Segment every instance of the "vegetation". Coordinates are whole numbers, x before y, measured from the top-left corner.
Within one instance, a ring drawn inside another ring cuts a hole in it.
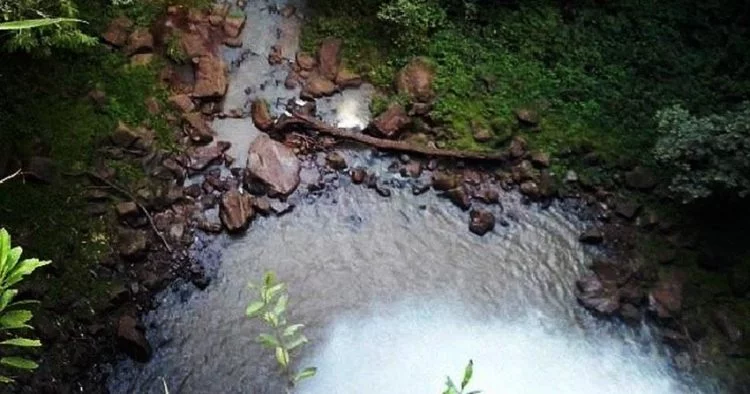
[[[287,312],[288,296],[285,284],[277,281],[275,273],[269,271],[265,273],[262,284],[258,285],[250,284],[251,288],[259,290],[259,299],[254,301],[247,307],[246,316],[252,319],[259,319],[268,326],[269,332],[258,335],[257,340],[263,346],[274,351],[276,361],[283,375],[287,381],[288,390],[292,388],[302,380],[313,377],[316,373],[316,367],[308,367],[298,371],[292,367],[294,353],[309,341],[302,333],[304,324],[290,324],[287,320]]]
[[[12,288],[38,268],[47,265],[50,261],[41,261],[37,259],[20,259],[22,252],[21,246],[11,247],[11,237],[5,229],[0,229],[0,346],[25,348],[42,346],[40,341],[31,339],[16,335],[16,332],[33,328],[27,324],[32,319],[33,315],[31,311],[19,308],[30,304],[33,301],[13,301],[19,290]],[[6,369],[25,370],[35,369],[38,365],[29,359],[19,356],[14,353],[8,354],[3,350],[0,356],[0,365]],[[0,383],[10,383],[14,382],[13,378],[3,374],[0,377]]]
[[[82,22],[78,19],[78,11],[74,3],[69,0],[0,0],[0,22],[3,22],[4,26],[0,26],[0,30],[11,30],[10,37],[4,44],[6,50],[12,51],[35,52],[46,54],[50,54],[52,49],[56,48],[70,50],[75,50],[96,45],[96,39],[82,32],[76,22]]]
[[[686,201],[709,197],[715,192],[733,193],[740,197],[745,197],[750,191],[750,106],[745,105],[741,110],[728,112],[721,115],[710,115],[702,117],[696,117],[680,106],[660,111],[657,115],[660,137],[655,148],[655,154],[658,161],[668,168],[672,168],[674,174],[670,188]]]
[[[465,368],[463,376],[460,387],[456,385],[450,377],[447,377],[446,388],[442,394],[479,394],[482,392],[477,390],[467,392],[465,391],[472,377],[473,373],[473,362],[474,361],[470,360]]]

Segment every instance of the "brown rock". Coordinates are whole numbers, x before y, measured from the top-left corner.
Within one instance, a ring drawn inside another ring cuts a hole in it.
[[[120,121],[114,131],[110,137],[111,142],[115,146],[126,149],[131,147],[140,136],[137,131],[134,130],[121,121]]]
[[[183,114],[183,128],[186,134],[189,136],[191,140],[197,143],[207,143],[212,141],[214,133],[201,113],[193,112],[192,113]]]
[[[149,65],[152,63],[154,56],[152,53],[144,53],[142,54],[137,54],[133,55],[130,59],[130,65],[138,67],[144,67]]]
[[[345,67],[341,67],[338,72],[335,79],[335,83],[342,89],[347,88],[357,88],[362,84],[362,80],[360,76],[352,71]]]
[[[479,127],[474,128],[473,135],[474,140],[481,143],[490,141],[491,140],[493,136],[492,132],[489,128],[481,126],[477,126]]]
[[[235,38],[239,36],[241,31],[245,24],[246,20],[246,14],[237,12],[230,14],[225,17],[223,26],[223,30],[226,35],[231,38]]]
[[[185,94],[179,94],[168,97],[168,105],[174,110],[184,113],[192,112],[196,109],[195,105],[189,95]]]
[[[661,276],[655,287],[649,292],[649,309],[654,312],[660,318],[667,318],[679,316],[682,306],[682,293],[684,278],[676,272],[672,272]]]
[[[536,152],[532,152],[530,158],[533,165],[538,168],[545,168],[549,167],[550,163],[550,157],[547,153],[539,151],[534,151]]]
[[[287,4],[280,10],[280,14],[285,18],[289,18],[295,14],[296,13],[296,9],[295,5]]]
[[[134,218],[140,215],[140,211],[136,203],[131,201],[126,202],[121,202],[116,205],[115,208],[117,215],[121,220],[125,220]]]
[[[413,101],[422,102],[429,102],[434,98],[433,83],[435,72],[434,68],[425,57],[415,57],[396,75],[396,84],[397,90],[401,93],[409,95]]]
[[[620,296],[615,285],[602,282],[595,274],[590,274],[580,279],[576,282],[578,291],[576,295],[579,302],[588,309],[603,315],[609,316],[617,312],[620,307]]]
[[[401,172],[403,176],[407,176],[413,178],[419,178],[422,173],[422,166],[421,162],[414,160],[410,161],[403,167]]]
[[[600,244],[603,240],[603,234],[599,229],[595,228],[590,228],[580,235],[579,240],[580,242],[590,244]]]
[[[202,98],[215,98],[223,96],[226,92],[228,85],[226,74],[226,67],[223,61],[217,57],[211,56],[204,56],[199,58],[195,71],[195,84],[193,92],[193,97]]]
[[[222,158],[222,154],[231,147],[231,143],[224,141],[218,141],[217,143],[209,146],[203,146],[190,148],[187,153],[189,165],[187,166],[192,170],[197,171],[201,171],[205,169],[210,165],[218,162]]]
[[[524,181],[520,186],[521,193],[533,199],[537,199],[540,195],[540,191],[538,186],[536,182],[530,181]]]
[[[257,129],[262,131],[266,131],[271,129],[274,124],[274,120],[271,116],[270,111],[268,107],[268,103],[264,100],[259,97],[252,102],[251,107],[251,114],[253,122]]]
[[[198,30],[190,32],[183,32],[179,35],[180,45],[182,52],[187,58],[206,57],[212,56],[210,45],[208,38],[204,36],[202,31]]]
[[[105,31],[102,36],[105,42],[109,43],[111,45],[119,47],[126,45],[129,35],[130,30],[133,25],[132,21],[126,17],[122,16],[112,20]]]
[[[319,70],[321,75],[325,78],[331,81],[335,80],[339,70],[340,64],[340,54],[342,43],[341,39],[332,38],[328,38],[323,40],[319,48],[318,55]]]
[[[498,190],[492,187],[482,187],[478,192],[474,194],[474,197],[487,204],[495,204],[499,202],[500,196]]]
[[[518,120],[522,125],[531,126],[535,126],[539,124],[540,119],[539,114],[535,111],[531,109],[527,108],[518,108],[514,112]]]
[[[129,230],[123,230],[119,233],[118,242],[118,250],[121,257],[130,261],[138,261],[145,258],[148,248],[147,237],[143,231]]]
[[[482,236],[488,232],[493,230],[495,225],[495,216],[490,212],[486,210],[477,209],[473,209],[470,213],[470,221],[469,228],[472,233]]]
[[[149,53],[153,51],[154,39],[149,30],[145,28],[136,28],[129,36],[127,40],[127,45],[124,50],[124,51],[128,56],[140,53]]]
[[[270,52],[268,56],[268,63],[271,65],[277,65],[282,63],[283,61],[283,57],[282,50],[281,46],[277,45],[273,45],[270,50]]]
[[[241,193],[237,190],[232,190],[223,194],[220,204],[220,210],[219,217],[229,233],[236,233],[246,230],[254,214],[252,197],[246,193]]]
[[[296,189],[300,182],[300,162],[294,154],[291,149],[280,143],[273,140],[265,134],[262,134],[254,140],[249,149],[248,165],[247,166],[251,176],[260,180],[266,184],[274,194],[288,195]]]
[[[335,170],[344,170],[347,166],[346,160],[340,153],[336,152],[330,152],[326,157],[326,161],[329,167]]]
[[[432,185],[435,190],[441,191],[445,191],[456,188],[458,185],[458,178],[454,175],[448,174],[440,172],[433,173],[432,181]]]
[[[304,87],[300,95],[303,99],[313,99],[332,95],[336,90],[336,85],[331,81],[317,74],[313,74],[306,82]]]
[[[411,121],[402,105],[395,103],[389,106],[387,110],[375,118],[372,123],[372,128],[378,136],[386,138],[394,138],[398,136],[399,132],[411,122]]]
[[[468,210],[471,206],[471,199],[469,195],[466,190],[462,187],[458,187],[451,189],[444,192],[444,196],[446,197],[457,206],[463,210]]]
[[[161,111],[161,105],[158,100],[154,97],[148,97],[145,101],[146,107],[148,112],[152,115],[156,115],[160,113]]]
[[[286,78],[285,79],[284,84],[285,88],[289,89],[290,90],[296,89],[299,85],[300,79],[301,77],[293,70],[288,73]]]
[[[520,158],[524,156],[526,152],[527,142],[523,137],[519,136],[515,136],[511,141],[509,151],[510,155],[514,158]]]
[[[119,318],[117,326],[117,344],[120,349],[135,361],[142,362],[147,362],[151,357],[152,353],[152,349],[145,336],[144,330],[140,328],[135,317],[128,315],[124,315]]]
[[[226,37],[228,38],[224,38],[223,43],[225,45],[228,47],[233,48],[239,48],[243,46],[243,42],[241,38],[237,37],[232,38],[230,37]]]
[[[317,65],[317,60],[313,56],[308,53],[304,52],[298,52],[296,55],[296,62],[302,71],[303,70],[310,71],[314,69]]]
[[[366,169],[359,167],[350,171],[350,175],[353,183],[355,184],[359,184],[363,183],[366,179],[367,178],[367,174]]]

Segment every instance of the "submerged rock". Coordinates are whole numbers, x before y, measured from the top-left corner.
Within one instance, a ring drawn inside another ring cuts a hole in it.
[[[223,194],[220,204],[220,211],[219,215],[222,222],[229,233],[236,233],[246,230],[254,214],[253,205],[253,199],[248,193],[241,193],[237,190],[232,190]]]
[[[262,134],[254,140],[249,149],[248,166],[248,171],[251,176],[260,180],[268,186],[274,194],[288,195],[296,189],[300,182],[300,162],[291,149],[280,143],[271,139],[268,135]]]
[[[473,233],[481,236],[494,229],[495,223],[495,216],[490,211],[478,209],[475,209],[470,212],[470,217],[469,230]]]

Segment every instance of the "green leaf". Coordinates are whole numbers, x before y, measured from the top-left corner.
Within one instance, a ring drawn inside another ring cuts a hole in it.
[[[258,335],[257,339],[255,339],[265,347],[269,348],[273,348],[280,347],[281,345],[279,341],[272,335],[263,333],[263,334]]]
[[[305,379],[310,378],[316,375],[317,369],[316,367],[308,367],[296,374],[293,379],[293,382],[296,383],[300,381]]]
[[[289,360],[289,355],[287,350],[281,347],[276,347],[275,353],[276,359],[279,365],[283,367],[285,370],[288,366]]]
[[[72,18],[47,18],[43,19],[33,19],[16,21],[6,22],[0,23],[0,30],[18,30],[42,27],[44,26],[53,25],[65,22],[87,23],[81,20]]]
[[[463,391],[470,381],[473,374],[473,360],[469,360],[469,361],[465,369],[463,379],[461,385],[461,390]]]
[[[258,316],[262,311],[265,304],[264,302],[259,300],[259,301],[252,302],[247,308],[246,311],[246,316],[249,318],[253,318]]]
[[[6,272],[11,272],[16,265],[17,265],[19,260],[22,253],[22,247],[15,247],[10,249],[8,253],[7,259],[4,265],[7,267]]]
[[[296,334],[299,330],[300,329],[304,327],[304,325],[302,324],[295,324],[286,327],[283,332],[283,336],[286,337],[290,337]]]
[[[480,394],[483,392],[480,390],[474,390],[476,391],[472,391],[466,394]]]
[[[282,294],[279,298],[274,308],[274,313],[278,316],[282,316],[286,309],[288,301],[288,295],[286,294]]]
[[[446,389],[443,394],[458,394],[459,392],[457,388],[450,377],[447,377],[446,385]]]
[[[22,280],[24,276],[32,273],[36,269],[43,266],[47,265],[51,263],[50,261],[41,261],[37,259],[28,259],[22,261],[15,267],[9,272],[4,286],[11,286],[16,283]]]
[[[1,342],[0,341],[0,345],[16,346],[21,347],[37,347],[41,346],[41,342],[39,340],[35,340],[24,338],[14,338],[12,339],[5,340]]]
[[[4,278],[7,270],[6,263],[10,249],[10,236],[8,232],[4,228],[0,230],[0,278]]]
[[[0,327],[7,329],[12,329],[30,327],[24,323],[27,323],[33,316],[31,312],[27,310],[15,310],[4,312],[0,317]]]
[[[275,297],[278,293],[282,291],[284,287],[284,283],[279,283],[275,285],[264,289],[264,296],[266,301],[270,303]]]
[[[11,303],[8,307],[9,308],[14,308],[19,306],[30,305],[36,305],[41,304],[41,302],[37,300],[22,300]]]
[[[276,276],[274,272],[272,271],[266,271],[264,275],[264,288],[268,288],[272,286],[276,283]]]
[[[288,350],[292,350],[298,347],[307,343],[308,343],[308,339],[303,335],[300,335],[299,337],[291,341],[287,344],[287,348]]]
[[[30,360],[24,358],[18,357],[4,357],[0,359],[0,364],[1,364],[15,368],[22,369],[28,369],[26,370],[36,369],[38,366],[38,364]]]
[[[0,312],[4,310],[9,304],[15,296],[16,295],[18,291],[14,289],[9,289],[4,291],[0,297]]]
[[[16,381],[8,377],[1,375],[0,376],[0,383],[8,384],[13,383]]]

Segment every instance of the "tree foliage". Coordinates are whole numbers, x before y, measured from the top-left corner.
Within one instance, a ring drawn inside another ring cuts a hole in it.
[[[32,312],[19,307],[30,304],[30,301],[12,301],[19,291],[10,287],[19,283],[36,269],[50,263],[49,261],[41,261],[37,259],[30,259],[20,260],[22,249],[18,247],[11,247],[11,239],[6,229],[0,229],[0,346],[23,348],[42,346],[40,341],[27,338],[17,335],[16,332],[32,328],[28,323],[33,316]],[[14,355],[6,355],[5,350],[0,357],[0,365],[5,368],[25,370],[35,369],[38,365],[30,360]],[[14,381],[11,377],[0,374],[0,383],[10,383]]]
[[[6,50],[49,54],[52,48],[70,49],[74,50],[88,47],[97,43],[96,39],[85,34],[79,29],[79,25],[75,23],[78,14],[78,10],[72,0],[0,0],[0,22],[13,23],[25,28],[14,29],[0,39]],[[55,21],[55,23],[37,23],[33,26],[22,23],[30,20],[39,21]]]
[[[716,193],[730,193],[745,197],[750,191],[750,105],[746,104],[740,110],[700,117],[695,116],[681,106],[676,106],[658,112],[657,116],[659,137],[654,153],[658,161],[674,171],[670,188],[681,196],[685,202],[708,197]]]
[[[379,19],[389,24],[394,41],[400,47],[406,49],[419,49],[425,46],[433,32],[446,23],[446,11],[436,3],[430,0],[391,0],[381,5],[377,14]]]

